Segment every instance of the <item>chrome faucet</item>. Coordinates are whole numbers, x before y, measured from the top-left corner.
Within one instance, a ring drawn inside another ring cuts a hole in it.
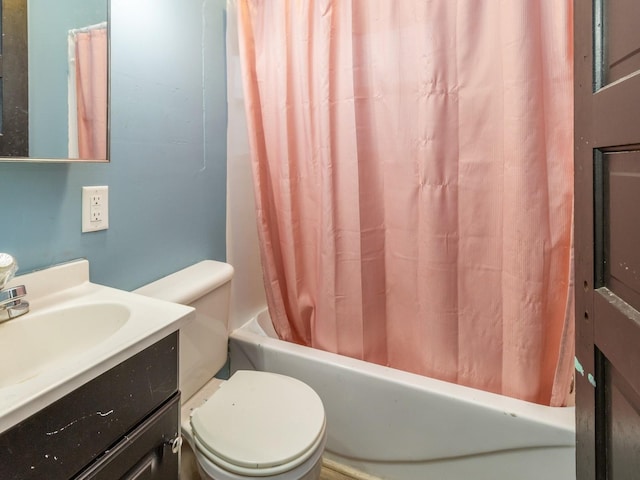
[[[23,315],[29,311],[29,303],[22,299],[27,295],[26,287],[23,285],[7,288],[5,288],[6,284],[12,279],[17,269],[17,265],[14,259],[9,254],[0,253],[0,323]]]
[[[24,285],[14,287],[0,290],[0,322],[2,322],[21,316],[29,311],[29,303],[23,299],[27,292]]]

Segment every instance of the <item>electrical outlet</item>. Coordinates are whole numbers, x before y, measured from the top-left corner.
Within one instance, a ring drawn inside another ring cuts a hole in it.
[[[91,232],[108,229],[108,186],[89,186],[87,187],[82,187],[82,232]]]
[[[93,222],[101,222],[103,218],[102,211],[101,209],[94,208],[90,208],[90,221]]]

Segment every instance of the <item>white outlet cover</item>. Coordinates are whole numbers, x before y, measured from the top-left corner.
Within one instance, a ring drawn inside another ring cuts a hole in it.
[[[108,205],[108,186],[84,186],[82,189],[82,233],[104,230],[108,229],[109,224]],[[100,209],[100,221],[92,221],[92,209]],[[92,198],[99,195],[100,199],[99,206],[92,206]]]

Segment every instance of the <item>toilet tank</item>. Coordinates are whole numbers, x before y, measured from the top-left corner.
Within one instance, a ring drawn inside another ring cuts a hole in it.
[[[226,263],[209,260],[205,260],[139,288],[134,293],[194,307],[196,311],[195,319],[180,329],[179,354],[179,380],[183,401],[188,399],[211,379],[224,365],[227,359],[228,330],[230,287],[233,274],[233,267]]]

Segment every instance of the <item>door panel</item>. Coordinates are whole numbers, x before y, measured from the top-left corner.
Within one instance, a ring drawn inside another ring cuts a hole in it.
[[[576,283],[583,287],[576,292],[576,354],[578,369],[576,380],[577,426],[577,472],[579,480],[606,480],[636,479],[640,470],[640,109],[640,33],[636,22],[640,15],[640,3],[635,0],[578,0],[574,2],[575,64],[575,223]]]
[[[611,412],[606,416],[610,419],[607,426],[607,449],[610,453],[609,457],[608,474],[611,479],[628,472],[640,472],[640,450],[636,433],[640,430],[640,422],[638,398],[638,392],[631,387],[625,380],[625,376],[621,374],[609,364],[606,376],[607,403]]]
[[[603,37],[607,40],[604,44],[605,50],[604,65],[606,69],[606,83],[612,83],[640,69],[640,32],[637,22],[640,17],[640,3],[636,0],[610,0],[603,5],[604,25]]]
[[[597,290],[594,307],[595,327],[594,343],[598,348],[636,390],[640,392],[640,379],[637,372],[640,361],[640,351],[637,341],[640,336],[640,325],[638,321],[640,315],[637,310],[630,306],[605,287]]]
[[[577,141],[590,148],[597,147],[601,148],[622,146],[630,150],[639,143],[638,132],[638,105],[630,100],[640,89],[640,73],[636,72],[631,76],[620,82],[604,87],[594,94],[590,100],[591,110],[589,118],[576,117],[576,122],[585,122],[592,119],[598,125],[590,133],[590,137],[576,138]],[[626,118],[629,122],[613,122],[613,118]],[[583,84],[583,88],[590,88],[593,83],[588,80],[588,86]],[[583,143],[589,141],[588,146]]]
[[[604,260],[605,278],[605,285],[616,294],[634,306],[640,305],[640,241],[640,229],[634,224],[638,218],[637,211],[633,206],[640,208],[640,152],[635,151],[606,154],[605,159],[607,184],[605,191],[605,204],[608,221],[605,226],[606,240]]]

